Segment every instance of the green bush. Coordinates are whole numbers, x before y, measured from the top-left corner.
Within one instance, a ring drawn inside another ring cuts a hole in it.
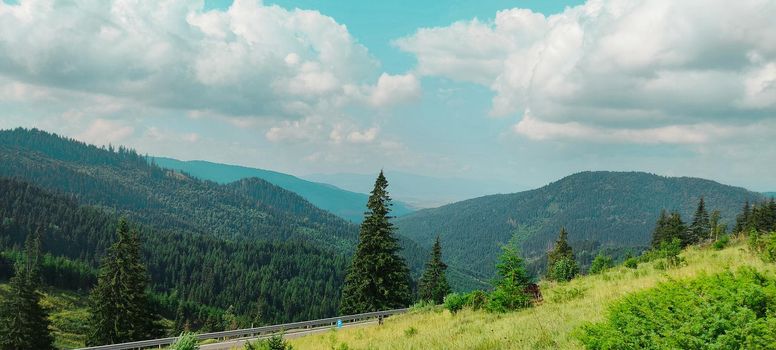
[[[444,300],[444,304],[445,308],[449,310],[453,314],[454,314],[461,310],[465,305],[467,300],[465,296],[461,294],[457,293],[451,293],[446,296]]]
[[[624,266],[631,269],[636,269],[638,266],[638,259],[634,257],[629,257],[631,258],[627,258],[624,262]]]
[[[485,307],[486,310],[490,312],[501,313],[521,309],[531,305],[531,298],[522,289],[502,287],[496,289],[490,294],[488,302]]]
[[[576,277],[579,272],[578,266],[575,260],[567,258],[563,258],[558,260],[552,267],[549,273],[549,279],[556,281],[563,282],[569,281]]]
[[[586,289],[581,287],[567,287],[569,288],[555,287],[549,297],[550,301],[558,303],[561,303],[584,297],[586,293]]]
[[[404,333],[405,337],[412,337],[418,333],[418,330],[414,327],[410,327],[406,329],[405,328]]]
[[[730,239],[730,235],[724,234],[723,235],[719,237],[719,239],[715,241],[712,245],[715,250],[721,250],[725,248],[729,243]]]
[[[293,347],[284,340],[282,334],[276,334],[265,340],[260,340],[253,342],[246,342],[244,345],[244,350],[293,350]]]
[[[749,246],[753,253],[757,254],[759,256],[766,262],[776,262],[776,232],[772,232],[768,234],[764,234],[752,229],[749,235],[748,242]]]
[[[181,334],[177,339],[171,346],[171,350],[199,350],[199,342],[195,334],[187,332]]]
[[[591,264],[589,271],[590,274],[598,274],[614,266],[614,263],[612,257],[602,253],[599,253],[594,259]]]
[[[776,342],[776,279],[759,273],[751,268],[743,268],[735,273],[729,272],[687,280],[676,280],[660,284],[656,287],[629,295],[610,306],[605,321],[598,323],[587,323],[576,334],[587,349],[773,349]]]
[[[483,291],[479,290],[471,291],[467,296],[467,300],[465,304],[474,310],[479,310],[486,306],[487,302],[488,302],[488,298],[487,294]]]

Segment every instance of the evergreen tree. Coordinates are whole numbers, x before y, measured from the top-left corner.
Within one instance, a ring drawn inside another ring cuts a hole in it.
[[[568,234],[564,226],[560,232],[559,237],[553,249],[548,254],[548,278],[552,280],[565,281],[573,279],[578,273],[579,269],[574,256],[572,248],[568,242]]]
[[[688,235],[688,230],[684,222],[681,217],[680,213],[674,211],[669,215],[668,220],[666,224],[666,234],[664,239],[659,242],[662,243],[668,243],[673,242],[676,238],[681,242],[682,246],[686,246],[689,240]]]
[[[692,223],[688,229],[687,238],[685,245],[696,244],[709,238],[711,231],[709,215],[705,207],[704,197],[701,197],[698,204]]]
[[[659,246],[661,242],[671,238],[669,215],[664,208],[661,212],[652,235],[651,247],[655,248]]]
[[[443,303],[445,296],[452,292],[445,275],[445,271],[448,266],[441,260],[441,245],[439,236],[438,235],[432,249],[431,257],[427,263],[424,273],[419,282],[419,296],[421,300],[431,301],[437,304]]]
[[[10,291],[7,298],[0,305],[0,350],[39,349],[43,350],[54,349],[53,340],[48,328],[49,322],[47,312],[40,306],[40,295],[38,290],[40,286],[41,242],[40,231],[36,231],[36,233],[28,236],[25,245],[25,252],[21,261],[17,261],[15,268],[15,274],[10,283]]]
[[[117,241],[110,247],[101,267],[97,285],[92,291],[90,298],[92,315],[90,321],[91,330],[87,340],[89,345],[98,345],[120,343],[148,339],[155,337],[160,333],[158,327],[155,323],[156,316],[150,305],[146,288],[148,281],[145,267],[141,260],[140,251],[140,242],[136,231],[130,231],[129,226],[126,220],[120,219],[117,229]]]
[[[496,312],[504,312],[519,309],[530,305],[531,299],[524,289],[531,283],[524,261],[519,255],[518,250],[515,246],[514,241],[510,243],[502,247],[502,253],[496,266],[498,273],[498,277],[494,282],[495,290],[490,294],[488,303],[486,307],[489,311]]]
[[[391,200],[387,190],[388,183],[382,171],[377,178],[373,189],[368,200],[365,218],[361,225],[359,235],[359,242],[346,277],[341,299],[340,312],[344,314],[351,314],[405,307],[410,303],[411,298],[409,270],[404,260],[398,253],[400,249],[397,239],[394,235],[394,227],[390,220]]]
[[[737,216],[736,220],[735,233],[747,232],[750,227],[751,213],[751,209],[749,201],[747,200],[744,205],[741,213]]]

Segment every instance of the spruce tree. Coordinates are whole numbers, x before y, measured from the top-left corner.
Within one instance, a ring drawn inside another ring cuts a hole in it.
[[[439,236],[437,236],[435,243],[432,248],[431,256],[429,260],[426,264],[425,270],[419,282],[419,296],[421,300],[430,301],[439,304],[443,303],[445,296],[452,292],[445,275],[445,271],[448,266],[441,260],[441,245]]]
[[[661,242],[665,241],[669,239],[671,235],[669,223],[669,215],[664,208],[661,212],[652,235],[651,247],[655,248],[659,247]]]
[[[47,312],[40,306],[40,295],[38,291],[40,287],[41,239],[40,230],[27,237],[23,259],[15,264],[15,274],[10,283],[10,291],[7,298],[0,305],[0,350],[37,349],[45,350],[54,349],[53,340],[48,328],[49,324]]]
[[[682,247],[686,246],[689,241],[688,229],[681,217],[681,214],[675,211],[669,215],[669,218],[667,224],[667,234],[664,240],[661,242],[670,243],[677,239],[681,242]]]
[[[566,281],[573,279],[578,274],[579,269],[574,256],[572,248],[568,242],[568,234],[564,226],[559,233],[559,237],[553,249],[548,254],[548,277],[553,280]]]
[[[737,216],[736,220],[735,233],[747,232],[750,227],[751,213],[751,209],[749,201],[747,200],[744,205],[741,213]]]
[[[704,197],[701,197],[698,204],[693,220],[688,230],[687,240],[684,245],[696,244],[708,238],[709,238],[711,230],[709,215],[705,207]]]
[[[108,250],[107,255],[103,260],[98,279],[98,284],[92,291],[90,298],[91,306],[90,333],[87,340],[88,345],[104,345],[148,339],[159,335],[159,330],[155,322],[157,318],[150,305],[146,289],[148,282],[148,278],[145,267],[141,260],[139,237],[137,231],[130,231],[129,226],[125,219],[121,219],[118,224],[117,231],[117,240]]]
[[[368,200],[365,218],[360,227],[359,240],[351,265],[346,276],[341,299],[340,310],[341,314],[352,314],[405,307],[411,302],[410,279],[409,270],[404,260],[399,254],[400,247],[397,239],[394,235],[394,227],[390,220],[391,200],[387,190],[388,182],[381,170],[376,180],[374,187]]]

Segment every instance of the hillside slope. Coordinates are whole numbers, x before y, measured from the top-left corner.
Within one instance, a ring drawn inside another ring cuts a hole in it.
[[[153,225],[158,228],[177,229],[223,237],[244,237],[279,240],[298,238],[315,241],[324,246],[344,251],[353,245],[357,238],[357,227],[337,218],[329,213],[311,206],[304,216],[255,200],[233,188],[191,178],[184,174],[149,165],[144,158],[129,150],[121,148],[116,152],[70,140],[40,131],[18,129],[0,132],[0,177],[11,177],[25,180],[47,189],[72,195],[82,203],[110,209],[135,221]],[[301,197],[262,180],[252,181],[253,192],[260,192],[267,197],[283,197],[288,206],[304,206],[306,202]]]
[[[449,265],[470,270],[485,276],[491,276],[500,245],[515,237],[521,244],[523,253],[536,269],[540,268],[547,248],[554,241],[561,227],[565,226],[569,232],[569,239],[583,264],[590,261],[598,249],[607,248],[620,253],[630,248],[638,249],[649,244],[652,229],[661,209],[678,210],[686,220],[690,220],[700,196],[705,196],[707,208],[720,210],[724,221],[731,222],[746,200],[755,201],[761,199],[761,195],[744,189],[697,178],[674,178],[636,172],[584,172],[569,176],[539,189],[511,194],[485,196],[452,204],[438,208],[422,210],[397,219],[398,232],[429,248],[436,234],[441,235],[443,247]]]
[[[512,313],[496,314],[466,309],[454,315],[440,308],[420,310],[386,319],[384,325],[337,330],[326,334],[302,337],[290,341],[296,350],[320,349],[322,344],[328,348],[346,348],[385,350],[422,349],[467,350],[471,349],[488,350],[515,349],[585,349],[575,335],[582,324],[602,321],[611,303],[632,293],[655,287],[660,283],[737,270],[741,267],[751,267],[776,279],[776,265],[764,263],[761,259],[748,252],[743,243],[739,242],[721,251],[693,247],[682,254],[688,264],[682,267],[666,270],[654,268],[657,262],[641,264],[635,270],[620,266],[598,275],[584,276],[567,283],[540,283],[544,301],[537,306]]]
[[[290,191],[298,194],[317,207],[328,211],[344,219],[357,223],[363,219],[364,206],[368,198],[367,194],[348,191],[328,184],[304,180],[291,175],[268,170],[216,163],[204,161],[182,161],[170,158],[160,157],[152,157],[151,160],[161,167],[182,171],[198,178],[224,184],[233,182],[248,178],[258,178]],[[393,207],[395,217],[412,212],[412,208],[405,204],[397,201]]]

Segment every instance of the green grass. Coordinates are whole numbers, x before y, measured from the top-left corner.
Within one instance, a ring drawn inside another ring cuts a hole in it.
[[[742,242],[734,241],[728,247],[721,250],[693,247],[681,254],[687,262],[684,266],[663,270],[654,268],[655,262],[639,264],[638,268],[632,269],[619,266],[597,275],[584,276],[567,283],[540,283],[545,302],[532,308],[507,314],[492,314],[482,311],[463,310],[454,315],[439,308],[431,310],[427,309],[386,319],[385,325],[343,329],[320,335],[312,335],[290,341],[296,350],[337,348],[345,343],[349,349],[575,349],[584,349],[576,334],[584,323],[603,321],[609,305],[626,295],[654,287],[660,283],[675,279],[686,279],[726,271],[734,271],[743,266],[750,266],[770,276],[776,276],[776,265],[764,263],[760,258],[751,254]]]

